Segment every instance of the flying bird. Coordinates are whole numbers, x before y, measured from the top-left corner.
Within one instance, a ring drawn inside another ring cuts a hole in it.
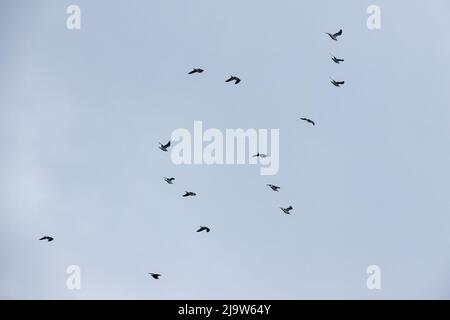
[[[195,232],[202,232],[203,231],[210,232],[210,228],[203,226],[202,226]]]
[[[292,206],[287,207],[289,208],[284,208],[280,207],[281,210],[286,214],[290,214],[290,210],[294,209],[293,208]]]
[[[205,70],[198,68],[194,68],[193,70],[188,73],[188,74],[201,73]]]
[[[160,276],[161,278],[161,274],[149,273],[154,279],[159,279]]]
[[[170,141],[165,145],[164,145],[159,142],[160,145],[159,148],[160,149],[165,152],[169,151],[167,149],[169,146],[170,148],[171,143]]]
[[[332,60],[337,64],[340,64],[340,62],[344,62],[344,59],[342,59],[338,58],[333,55],[330,56],[332,56]]]
[[[339,87],[345,83],[345,81],[335,81],[334,79],[330,78],[331,80],[331,82],[334,86]]]
[[[273,185],[271,184],[267,184],[267,186],[268,186],[274,191],[279,191],[280,187],[278,186]]]
[[[165,177],[164,176],[164,180],[169,184],[173,184],[173,181],[176,179],[173,177],[169,178]]]
[[[196,193],[188,191],[185,191],[185,195],[184,193],[183,197],[193,196],[196,196]]]
[[[338,40],[337,37],[342,35],[342,29],[340,30],[336,33],[333,34],[327,33],[332,40],[336,41]]]
[[[265,158],[268,156],[266,154],[258,153],[254,155],[252,156],[254,157],[258,157]]]
[[[48,242],[50,242],[54,240],[54,238],[49,236],[45,236],[39,239],[40,240],[48,240]]]
[[[313,125],[314,126],[315,126],[315,122],[313,120],[306,118],[301,118],[299,119],[307,122]]]
[[[236,81],[235,82],[235,84],[237,84],[242,81],[237,77],[233,76],[229,76],[231,77],[224,82]]]

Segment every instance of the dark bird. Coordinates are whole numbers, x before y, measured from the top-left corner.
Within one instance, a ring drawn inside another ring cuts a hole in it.
[[[161,276],[161,274],[149,273],[154,279],[159,279]]]
[[[273,185],[271,184],[267,184],[267,186],[268,186],[274,191],[279,191],[280,187],[278,186]]]
[[[54,238],[49,236],[45,236],[39,239],[40,240],[48,240],[48,242],[50,242],[54,240]]]
[[[203,231],[210,232],[210,228],[203,226],[202,226],[195,232],[202,232]]]
[[[342,59],[338,58],[333,55],[330,56],[332,56],[332,60],[337,64],[340,64],[340,62],[344,62],[344,59]]]
[[[160,145],[159,148],[160,149],[165,152],[169,151],[167,149],[169,146],[170,148],[171,143],[170,141],[165,145],[164,145],[159,142]]]
[[[237,77],[233,76],[229,76],[231,77],[224,82],[236,81],[235,82],[235,84],[237,84],[242,81]]]
[[[280,207],[281,210],[286,214],[290,214],[290,210],[294,209],[293,208],[292,206],[287,207],[289,208],[284,208]]]
[[[173,184],[173,181],[176,179],[173,177],[169,178],[165,177],[164,176],[164,180],[169,184]]]
[[[252,156],[254,157],[258,157],[265,158],[268,156],[266,154],[258,153],[254,155]]]
[[[188,191],[185,191],[185,195],[184,193],[183,197],[193,196],[196,196],[196,193]]]
[[[342,29],[340,30],[336,33],[333,34],[327,33],[332,40],[336,41],[338,40],[337,37],[342,35]]]
[[[306,118],[301,118],[299,119],[307,122],[313,125],[314,126],[315,126],[315,122],[313,120]]]
[[[193,70],[188,73],[188,74],[201,73],[205,70],[198,68],[194,68]]]
[[[345,83],[345,81],[335,81],[334,79],[330,78],[331,80],[331,82],[334,86],[339,87]]]

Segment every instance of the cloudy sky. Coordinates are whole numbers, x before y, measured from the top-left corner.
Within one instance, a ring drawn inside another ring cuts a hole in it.
[[[97,1],[3,0],[0,7],[0,298],[77,299],[175,299],[450,298],[450,59],[450,3],[445,0],[422,1],[350,0],[345,1],[249,0],[245,1],[171,0]],[[261,176],[256,165],[176,165],[158,148],[158,141],[165,142],[176,128],[192,130],[195,119],[203,122],[204,128],[280,129],[280,170],[276,176]],[[66,29],[66,8],[73,3],[81,7],[81,30]],[[373,3],[381,7],[381,30],[368,30],[366,8]],[[368,290],[366,283],[368,265],[380,266],[382,290]],[[81,267],[81,290],[68,290],[66,268],[72,264]],[[336,43],[323,33],[344,30],[344,36]],[[236,86],[223,81],[233,73],[243,80]],[[347,81],[342,88],[334,88],[329,82],[329,77]],[[346,60],[341,66],[330,61],[330,52]],[[277,207],[293,205],[292,215],[284,215]],[[186,75],[195,66],[206,70],[202,75]],[[195,233],[199,225],[211,226],[211,233]],[[51,244],[36,240],[45,234],[56,238]],[[196,198],[181,198],[185,189],[197,192]],[[299,120],[303,115],[317,121],[315,127]],[[174,186],[164,183],[162,176],[176,176]],[[266,183],[282,186],[279,193],[271,192]],[[150,279],[148,272],[162,273],[160,281]]]

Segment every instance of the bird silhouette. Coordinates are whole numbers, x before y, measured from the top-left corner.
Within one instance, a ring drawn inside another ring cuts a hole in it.
[[[327,33],[332,40],[336,41],[338,40],[337,37],[341,36],[343,32],[342,33],[342,29],[340,30],[336,33],[332,34],[331,33]]]
[[[196,193],[188,191],[185,191],[185,195],[184,193],[183,197],[193,196],[196,196]]]
[[[235,84],[237,84],[242,81],[237,77],[233,76],[229,76],[231,77],[224,82],[236,81],[235,82]]]
[[[194,68],[193,70],[188,73],[188,74],[201,73],[205,70],[198,68]]]
[[[342,59],[338,58],[331,54],[330,54],[332,57],[332,62],[333,60],[336,64],[340,64],[340,62],[344,62],[344,59]]]
[[[39,239],[40,240],[48,240],[46,241],[50,242],[54,240],[54,238],[49,236],[45,236]]]
[[[203,231],[210,232],[210,228],[204,226],[200,226],[200,228],[195,232],[201,232]]]
[[[286,214],[290,214],[290,211],[294,208],[291,206],[287,207],[289,208],[284,208],[280,207],[281,210]]]
[[[315,126],[315,122],[313,120],[306,118],[301,118],[299,119],[307,122],[313,125],[314,126]]]
[[[345,83],[345,81],[335,81],[334,79],[330,78],[331,80],[331,82],[334,86],[339,87]]]
[[[170,141],[165,145],[163,145],[163,144],[159,142],[160,145],[159,148],[160,149],[165,152],[169,151],[167,149],[169,146],[170,148],[171,143]]]
[[[253,155],[253,157],[257,157],[266,158],[267,156],[268,155],[264,154],[258,152],[257,154]]]
[[[149,273],[154,279],[159,279],[161,276],[161,274]]]
[[[280,187],[278,186],[273,185],[271,184],[267,184],[267,186],[268,186],[274,191],[279,191]]]
[[[164,176],[164,180],[169,184],[173,184],[173,181],[176,179],[173,177],[169,178],[165,177]]]

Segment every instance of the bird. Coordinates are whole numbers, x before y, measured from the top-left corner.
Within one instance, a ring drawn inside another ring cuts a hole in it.
[[[266,158],[267,156],[268,155],[264,154],[258,152],[257,154],[253,155],[253,157],[257,157]]]
[[[231,77],[224,82],[236,81],[235,82],[235,84],[237,84],[242,81],[237,77],[233,76],[229,76]]]
[[[169,178],[165,177],[164,176],[164,180],[169,184],[173,184],[173,181],[176,179],[173,177]]]
[[[339,87],[345,83],[345,81],[335,81],[334,79],[330,78],[331,80],[331,82],[334,86]]]
[[[292,206],[287,207],[289,208],[284,208],[280,207],[281,210],[286,214],[290,214],[290,210],[294,209],[293,208]]]
[[[194,68],[193,70],[188,73],[188,74],[201,73],[205,70],[198,68]]]
[[[161,274],[149,273],[154,279],[159,279],[160,276],[161,278]]]
[[[314,126],[315,126],[315,122],[313,120],[306,118],[300,118],[300,120],[302,120],[312,124]]]
[[[340,64],[340,62],[344,62],[344,59],[342,59],[338,58],[331,54],[332,58],[332,59],[336,64]]]
[[[332,40],[336,41],[338,40],[337,37],[342,35],[343,31],[342,33],[342,29],[340,30],[336,33],[333,34],[327,33]]]
[[[185,191],[185,195],[184,193],[183,197],[193,196],[196,196],[196,193],[188,191]]]
[[[274,191],[279,191],[280,187],[278,186],[273,185],[271,184],[267,184],[267,186],[268,186]]]
[[[165,152],[169,151],[167,149],[169,146],[170,148],[171,143],[170,141],[165,145],[163,145],[163,144],[159,142],[160,145],[159,148],[160,149]]]
[[[39,239],[40,240],[48,240],[48,242],[50,242],[54,240],[54,238],[49,236],[45,236]]]
[[[210,232],[210,228],[204,226],[200,226],[200,228],[195,232],[201,232],[203,231]]]

